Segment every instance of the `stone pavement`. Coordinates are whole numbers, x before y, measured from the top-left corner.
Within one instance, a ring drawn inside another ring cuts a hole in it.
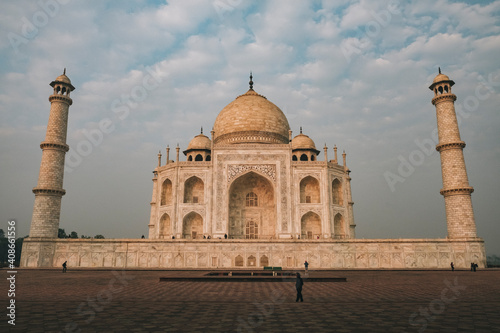
[[[309,276],[338,276],[347,278],[347,282],[307,282],[307,275],[304,280],[304,303],[295,303],[294,283],[244,282],[197,282],[193,281],[159,282],[159,276],[200,276],[200,271],[138,271],[74,270],[70,268],[65,275],[58,270],[18,270],[16,282],[16,327],[7,324],[6,310],[8,285],[6,270],[0,270],[4,277],[0,281],[0,300],[3,310],[0,332],[255,332],[500,332],[500,270],[459,271],[312,271]]]

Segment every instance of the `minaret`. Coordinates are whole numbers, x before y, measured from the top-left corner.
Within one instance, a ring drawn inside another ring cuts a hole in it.
[[[70,80],[65,74],[65,68],[64,73],[49,84],[54,88],[53,93],[49,98],[51,105],[45,140],[40,145],[42,152],[42,157],[37,187],[33,188],[33,192],[35,195],[35,200],[29,237],[36,237],[57,238],[58,232],[62,197],[65,193],[63,187],[63,177],[64,171],[65,155],[69,148],[66,142],[69,106],[73,104],[69,93],[75,89]]]
[[[437,123],[439,139],[439,143],[435,149],[440,153],[443,183],[443,187],[440,192],[444,196],[448,231],[448,238],[477,238],[476,229],[471,199],[471,193],[475,190],[469,185],[463,153],[463,149],[466,144],[460,138],[459,128],[455,111],[454,104],[456,97],[451,91],[454,81],[450,80],[448,76],[441,74],[441,69],[429,88],[435,93],[432,103],[436,107]]]

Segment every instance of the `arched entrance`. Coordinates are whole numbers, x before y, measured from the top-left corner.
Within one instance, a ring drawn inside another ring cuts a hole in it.
[[[276,209],[273,185],[268,179],[254,172],[249,172],[236,179],[231,185],[229,191],[229,217],[228,234],[230,238],[245,239],[269,239],[274,237],[276,232],[275,228],[276,224]]]
[[[159,237],[160,239],[167,238],[167,236],[170,236],[171,232],[171,225],[170,216],[166,213],[164,214],[163,214],[160,220],[159,233]]]
[[[301,221],[301,239],[314,239],[321,238],[321,217],[317,214],[312,212],[308,212],[302,216]]]
[[[345,233],[344,220],[343,216],[339,213],[337,213],[334,218],[334,238],[340,239],[341,238],[345,238]]]
[[[183,239],[191,239],[202,238],[203,234],[203,218],[198,214],[194,212],[191,212],[184,217],[183,222]]]

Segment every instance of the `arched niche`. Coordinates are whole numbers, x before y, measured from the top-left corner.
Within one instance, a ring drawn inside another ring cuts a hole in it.
[[[228,233],[231,238],[241,239],[250,238],[268,239],[275,237],[276,219],[276,208],[274,190],[273,184],[265,177],[252,171],[242,175],[232,182],[229,189],[228,216]]]

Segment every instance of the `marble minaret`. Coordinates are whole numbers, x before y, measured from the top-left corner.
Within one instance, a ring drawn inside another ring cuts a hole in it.
[[[49,84],[53,87],[53,93],[49,98],[51,105],[45,140],[40,145],[42,152],[42,157],[37,186],[33,190],[35,198],[31,227],[29,237],[57,238],[58,232],[62,197],[65,193],[63,187],[63,177],[64,171],[65,155],[69,148],[66,142],[69,106],[73,104],[69,93],[75,89],[66,75],[65,72]]]
[[[439,142],[435,149],[440,153],[443,183],[443,187],[440,192],[444,196],[448,231],[448,238],[452,239],[463,238],[477,238],[476,227],[471,199],[471,193],[475,190],[469,185],[463,153],[465,142],[461,140],[454,104],[456,98],[451,89],[455,82],[451,80],[439,70],[439,74],[435,78],[432,84],[429,88],[435,93],[431,103],[436,107],[437,122]]]

